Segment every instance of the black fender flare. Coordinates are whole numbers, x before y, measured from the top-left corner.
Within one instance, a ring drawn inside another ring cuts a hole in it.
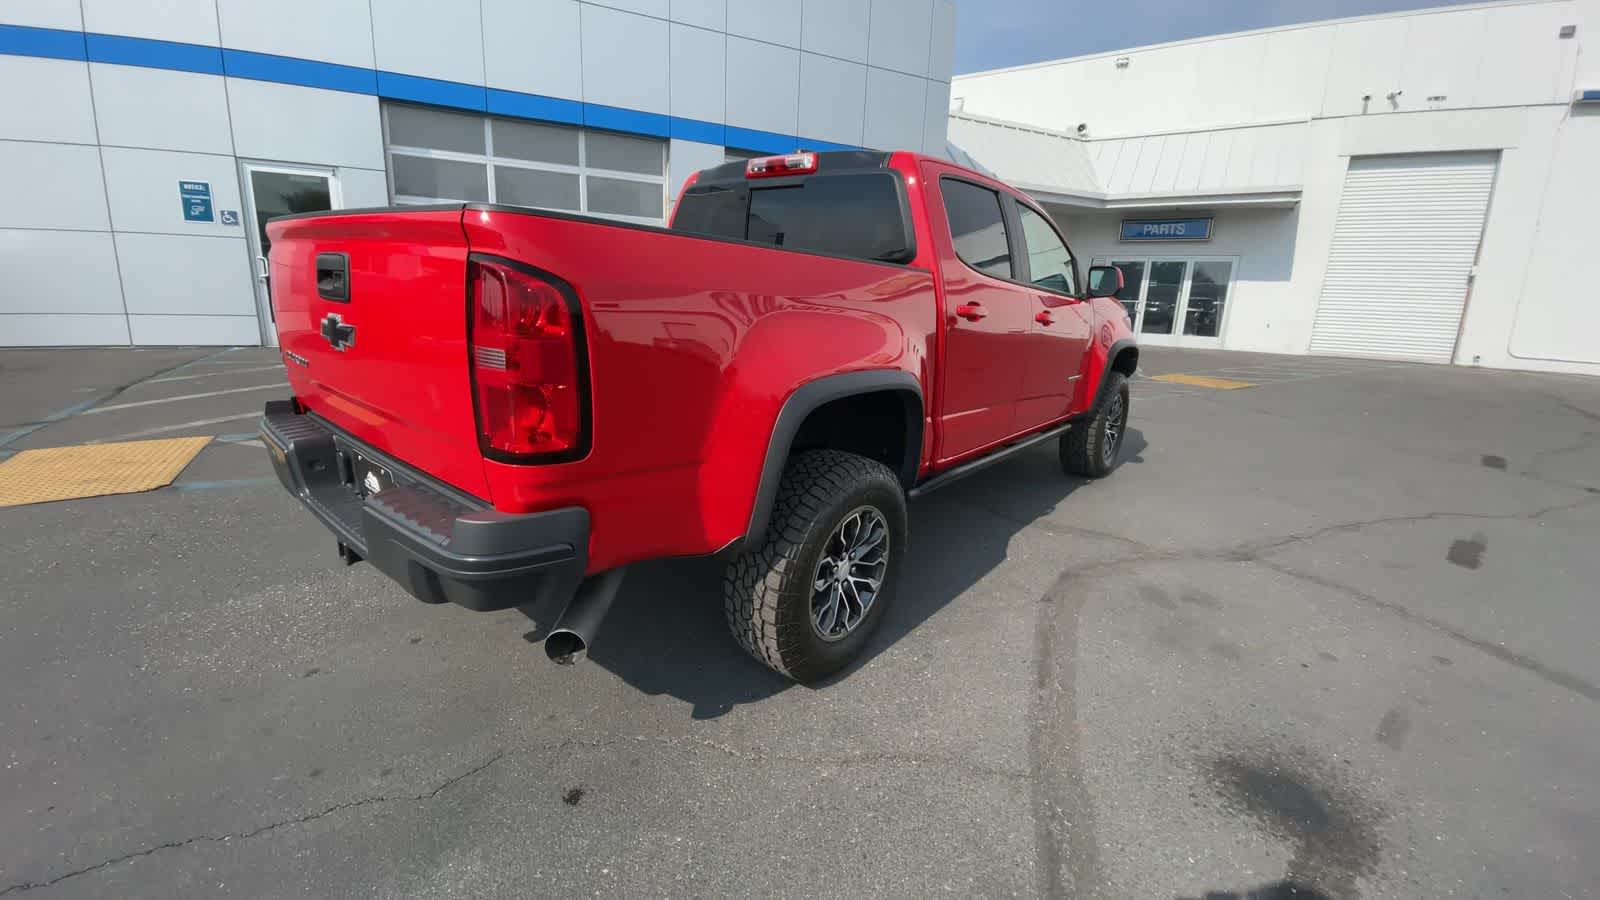
[[[1118,356],[1126,349],[1138,350],[1138,345],[1136,340],[1130,337],[1120,339],[1113,343],[1107,352],[1101,374],[1096,387],[1094,398],[1089,408],[1090,412],[1098,402],[1100,393],[1104,388],[1109,373],[1112,369]]]
[[[743,542],[744,547],[759,547],[763,542],[789,453],[801,425],[812,412],[830,402],[851,396],[889,391],[903,395],[906,412],[906,444],[902,459],[896,469],[903,488],[908,490],[915,482],[920,464],[924,421],[924,400],[920,382],[913,374],[902,370],[862,370],[832,375],[808,382],[795,389],[784,402],[774,423]]]

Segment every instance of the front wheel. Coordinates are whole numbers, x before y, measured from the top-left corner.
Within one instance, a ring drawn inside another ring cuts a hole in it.
[[[1121,372],[1110,371],[1092,409],[1059,440],[1059,456],[1062,467],[1068,474],[1096,478],[1107,476],[1115,464],[1125,435],[1129,410],[1129,390],[1127,378]]]
[[[800,452],[787,463],[763,547],[744,552],[730,564],[724,579],[724,608],[733,636],[748,653],[778,672],[801,682],[813,682],[836,672],[858,656],[886,613],[906,548],[906,500],[898,479],[886,465],[854,454],[830,450]]]

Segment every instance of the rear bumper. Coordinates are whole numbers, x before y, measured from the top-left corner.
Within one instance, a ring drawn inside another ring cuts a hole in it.
[[[441,484],[415,469],[376,451],[315,416],[297,413],[289,400],[268,402],[259,429],[278,479],[344,544],[426,603],[452,602],[484,612],[543,601],[567,603],[584,577],[589,530],[588,511],[576,507],[529,514],[507,514]],[[354,491],[347,454],[351,449],[380,462],[393,474],[394,485],[363,498]]]

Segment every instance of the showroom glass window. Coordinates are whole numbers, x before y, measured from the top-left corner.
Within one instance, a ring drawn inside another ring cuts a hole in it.
[[[661,224],[665,214],[665,142],[658,139],[399,104],[385,103],[383,113],[390,196],[395,204],[422,204],[466,200],[579,212],[648,224]]]

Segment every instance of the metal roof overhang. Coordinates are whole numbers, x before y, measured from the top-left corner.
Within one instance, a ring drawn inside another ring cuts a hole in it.
[[[1241,191],[1194,194],[1159,193],[1155,194],[1108,194],[1084,192],[1065,193],[1057,189],[1013,181],[1013,185],[1039,202],[1088,210],[1138,210],[1237,207],[1264,208],[1292,208],[1300,203],[1302,188],[1298,185],[1285,185]]]

